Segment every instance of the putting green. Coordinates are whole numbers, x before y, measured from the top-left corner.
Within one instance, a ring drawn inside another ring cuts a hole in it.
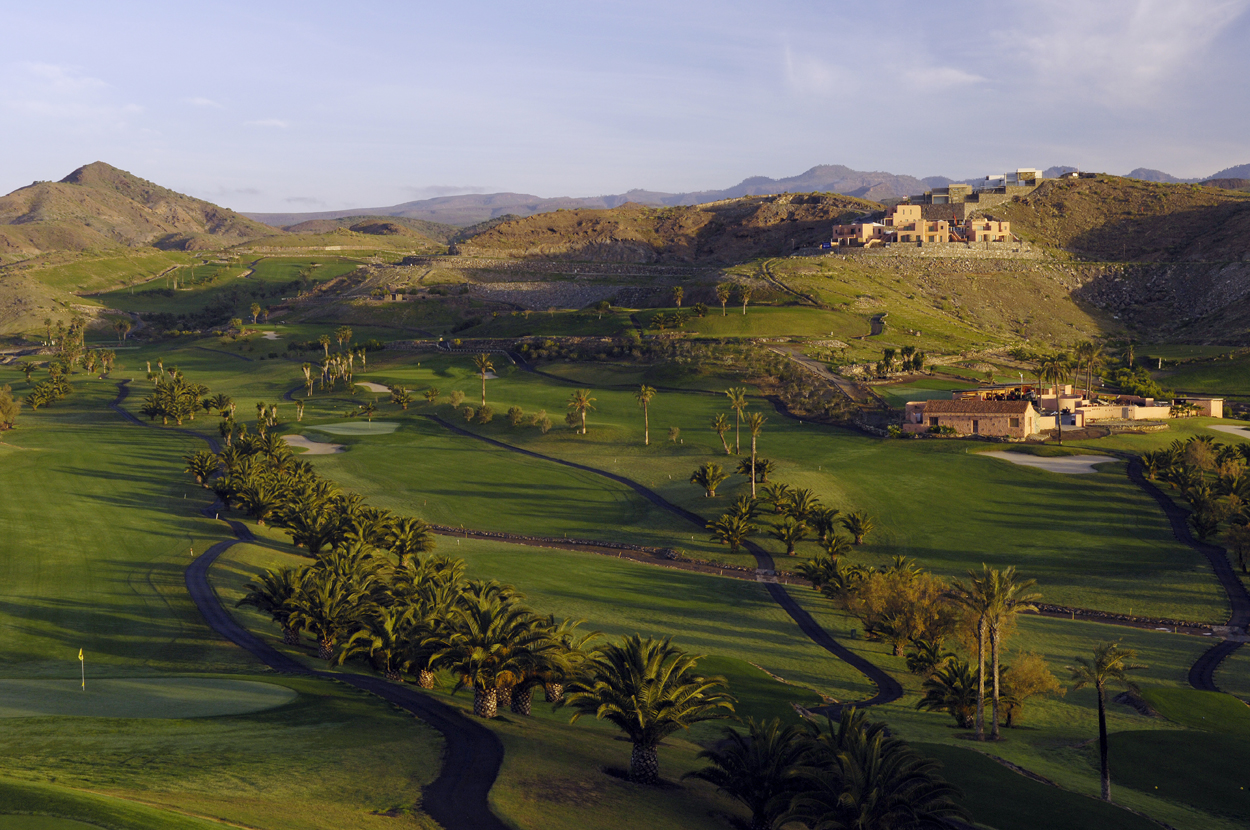
[[[0,830],[77,830],[81,828],[97,828],[100,826],[63,818],[44,816],[0,815]]]
[[[398,428],[400,423],[389,421],[367,422],[351,421],[308,427],[308,428],[336,435],[356,436],[361,435],[378,435],[394,433]]]
[[[297,692],[283,686],[251,681],[205,678],[165,678],[93,679],[88,677],[87,689],[83,692],[77,679],[51,680],[0,679],[0,718],[59,716],[160,719],[205,717],[249,713],[276,707],[294,701]]]

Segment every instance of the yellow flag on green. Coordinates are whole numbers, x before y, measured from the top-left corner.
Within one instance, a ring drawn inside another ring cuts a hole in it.
[[[80,648],[79,654],[78,656],[81,662],[84,660],[84,656],[83,649]]]

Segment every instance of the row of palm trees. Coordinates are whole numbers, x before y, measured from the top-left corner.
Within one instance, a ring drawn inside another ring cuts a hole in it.
[[[874,529],[873,519],[861,510],[841,515],[839,509],[824,507],[810,489],[792,489],[784,483],[776,483],[764,489],[763,498],[741,495],[723,515],[705,524],[713,541],[729,546],[731,554],[736,554],[745,540],[761,529],[755,522],[764,512],[765,506],[771,505],[771,512],[782,517],[768,529],[769,535],[786,545],[786,555],[794,555],[798,544],[815,533],[824,555],[818,554],[813,567],[820,569],[830,568],[835,560],[849,551],[851,546],[862,544],[866,535]],[[708,464],[695,470],[690,480],[706,489],[709,496],[715,496],[715,489],[726,477],[718,465]],[[851,534],[850,542],[836,533],[839,525]],[[810,579],[819,583],[819,577],[813,578],[804,571],[810,564],[806,563],[799,568]]]
[[[1151,480],[1163,480],[1179,491],[1192,508],[1187,521],[1197,537],[1204,540],[1216,533],[1223,522],[1230,522],[1230,543],[1236,544],[1250,521],[1250,444],[1228,445],[1204,436],[1174,441],[1170,447],[1142,454],[1140,458],[1144,474]]]

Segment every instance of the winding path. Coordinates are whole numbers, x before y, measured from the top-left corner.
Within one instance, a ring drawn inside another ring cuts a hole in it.
[[[774,578],[775,565],[771,555],[750,540],[742,544],[755,557],[757,565],[756,581],[762,583],[769,595],[795,622],[803,633],[819,646],[865,675],[877,688],[876,695],[855,705],[862,707],[884,704],[899,699],[904,691],[898,681],[876,665],[837,642]],[[487,437],[459,427],[434,414],[427,414],[426,417],[453,433],[480,441],[504,450],[600,476],[626,486],[654,505],[693,524],[701,530],[708,524],[706,519],[665,499],[657,493],[631,479],[605,470],[534,452]]]
[[[1250,622],[1250,595],[1232,567],[1225,550],[1221,547],[1194,538],[1188,525],[1188,513],[1145,477],[1140,460],[1134,457],[1129,460],[1128,475],[1131,480],[1154,498],[1169,521],[1175,538],[1206,556],[1221,586],[1227,595],[1230,607],[1229,627],[1245,631]],[[1188,682],[1196,689],[1207,691],[1219,691],[1214,681],[1214,674],[1221,662],[1240,648],[1244,642],[1223,639],[1199,657],[1188,672]]]
[[[489,810],[488,795],[500,769],[504,754],[502,744],[494,733],[454,709],[404,685],[392,683],[375,676],[312,670],[277,650],[241,626],[221,604],[209,581],[209,570],[217,558],[236,543],[256,541],[248,528],[241,521],[225,520],[237,539],[218,542],[190,563],[184,574],[188,593],[210,628],[277,672],[336,681],[366,691],[414,715],[440,733],[445,743],[439,776],[423,789],[421,809],[447,830],[505,830],[506,825]],[[130,423],[150,427],[121,406],[130,391],[124,381],[111,407]],[[205,441],[216,450],[217,441],[184,428],[177,431]],[[205,515],[213,515],[218,505],[205,508]]]

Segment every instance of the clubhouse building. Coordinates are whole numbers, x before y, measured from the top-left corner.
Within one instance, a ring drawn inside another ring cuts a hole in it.
[[[913,401],[906,404],[902,429],[910,433],[953,430],[956,436],[976,435],[1022,441],[1057,427],[1060,417],[1064,427],[1081,428],[1095,424],[1155,421],[1196,415],[1223,418],[1223,398],[1188,398],[1168,402],[1128,395],[1090,399],[1069,385],[1041,387],[1030,384],[1006,384],[954,391],[950,400]]]

